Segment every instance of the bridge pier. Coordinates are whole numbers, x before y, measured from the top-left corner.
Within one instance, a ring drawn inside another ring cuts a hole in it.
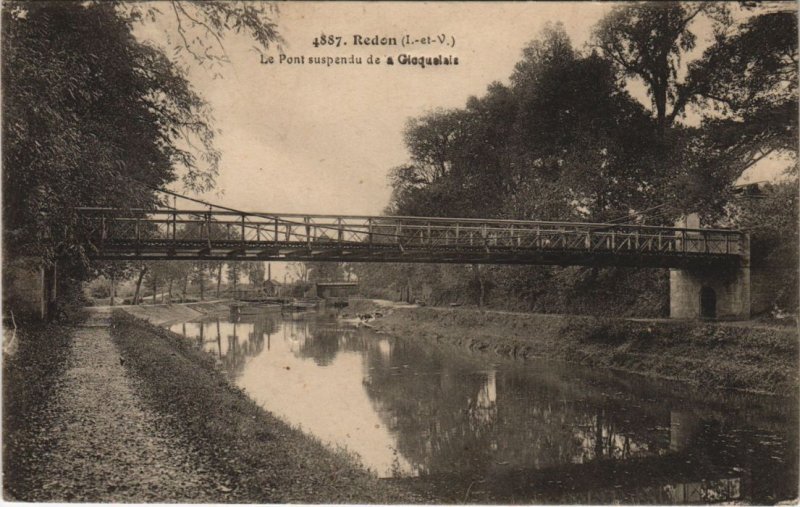
[[[746,320],[750,318],[751,297],[750,292],[750,236],[744,233],[740,246],[740,264],[732,268],[721,268],[670,269],[670,318],[677,319],[738,320]],[[696,216],[691,216],[675,225],[679,227],[687,227],[695,228],[699,226]]]
[[[692,444],[700,426],[701,422],[697,415],[688,411],[670,410],[670,451],[675,452],[681,452],[691,450]]]
[[[52,266],[45,266],[41,268],[40,273],[41,290],[40,295],[40,318],[44,321],[51,321],[57,318],[56,312],[57,284],[57,264],[54,262]]]
[[[49,266],[43,265],[42,260],[34,257],[18,257],[13,259],[4,261],[3,270],[3,295],[4,315],[8,315],[13,312],[17,319],[40,319],[44,321],[55,319],[58,275],[56,262]]]

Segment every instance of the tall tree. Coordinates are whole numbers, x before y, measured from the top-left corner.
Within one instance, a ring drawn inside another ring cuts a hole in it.
[[[4,253],[10,256],[23,255],[39,257],[48,263],[65,252],[68,259],[84,259],[85,232],[75,210],[75,206],[153,207],[158,201],[153,189],[179,179],[188,187],[199,191],[213,186],[220,155],[213,146],[214,131],[210,109],[192,88],[180,66],[154,45],[138,42],[132,31],[137,24],[151,22],[162,16],[172,16],[179,26],[170,43],[174,59],[186,54],[190,60],[216,69],[228,60],[222,40],[227,32],[243,32],[255,40],[257,50],[279,41],[272,4],[244,2],[186,2],[175,0],[166,3],[86,2],[5,2],[2,11],[3,177]]]
[[[471,97],[463,109],[435,112],[410,121],[405,133],[411,162],[394,170],[392,211],[399,214],[461,216],[487,216],[560,220],[588,219],[602,220],[644,207],[666,178],[647,161],[658,158],[651,148],[656,129],[645,109],[620,86],[612,66],[597,54],[583,56],[574,51],[562,25],[550,25],[543,30],[541,37],[527,46],[511,77],[510,88],[494,82],[483,97]]]
[[[519,103],[513,148],[518,167],[522,169],[520,183],[533,180],[533,184],[511,186],[506,193],[514,196],[520,188],[539,191],[537,198],[529,200],[532,206],[561,214],[547,217],[526,214],[531,218],[568,220],[577,217],[594,221],[602,221],[626,213],[631,209],[641,209],[651,199],[662,178],[648,161],[654,158],[652,143],[655,131],[653,123],[642,106],[620,87],[610,66],[595,53],[585,57],[578,56],[555,58],[539,55],[545,62],[526,59],[517,66],[512,89]],[[535,82],[523,78],[528,66],[538,68]],[[555,200],[557,205],[542,205]]]
[[[236,290],[238,286],[242,272],[242,265],[238,262],[235,261],[227,263],[226,277],[227,276],[229,286],[232,286],[232,290]]]
[[[213,183],[218,155],[211,144],[213,133],[206,105],[192,90],[181,71],[153,47],[135,41],[129,23],[119,17],[112,3],[5,3],[3,21],[3,138],[3,199],[5,246],[12,254],[20,252],[52,259],[58,249],[81,255],[80,230],[74,206],[81,205],[129,207],[149,207],[156,201],[151,189],[176,179],[181,165],[187,183],[204,189]],[[200,166],[195,155],[178,147],[182,132],[199,140],[209,164]]]
[[[701,211],[712,220],[724,215],[726,205],[732,196],[733,184],[747,169],[769,157],[796,160],[798,129],[798,72],[797,21],[795,12],[777,11],[751,16],[739,25],[716,37],[715,43],[706,50],[701,57],[690,65],[683,93],[693,103],[701,106],[703,113],[702,122],[680,146],[682,150],[683,174],[676,182],[675,198],[684,208]]]
[[[292,262],[287,264],[287,271],[292,277],[295,281],[304,283],[308,281],[309,273],[310,270],[307,262],[298,261],[296,262]]]
[[[189,277],[191,282],[197,285],[199,290],[200,300],[204,300],[207,284],[210,278],[210,266],[208,262],[204,261],[193,261]]]
[[[308,271],[307,281],[314,282],[342,281],[344,278],[344,271],[341,263],[333,262],[308,262],[306,263]]]
[[[730,33],[718,36],[715,44],[708,48],[700,59],[690,66],[685,88],[693,91],[692,100],[714,113],[705,116],[704,140],[720,159],[731,167],[733,177],[739,177],[744,170],[775,152],[796,154],[798,133],[798,29],[796,12],[772,12],[751,17]]]
[[[223,280],[223,272],[224,262],[220,261],[209,261],[210,269],[210,275],[212,279],[216,284],[216,288],[215,297],[219,298],[220,297],[222,278]]]
[[[249,262],[243,262],[241,268],[243,272],[252,286],[258,287],[262,286],[266,276],[266,272],[263,261],[251,261]]]
[[[797,22],[794,9],[762,9],[739,12],[745,19],[737,24],[731,14],[732,5],[717,3],[650,2],[626,4],[616,8],[597,25],[594,34],[594,43],[626,78],[642,78],[652,100],[660,134],[654,145],[659,156],[650,162],[669,184],[662,185],[661,204],[669,204],[673,215],[700,210],[708,224],[722,217],[734,181],[749,167],[777,151],[796,157],[797,119]],[[692,23],[703,17],[714,29],[714,39],[701,57],[689,62],[684,61],[697,42]],[[693,104],[701,120],[699,127],[689,127],[675,122]]]
[[[685,53],[695,48],[697,38],[691,27],[693,21],[704,15],[716,23],[720,29],[730,23],[728,8],[724,4],[711,2],[697,2],[685,3],[672,2],[640,2],[625,4],[615,8],[599,22],[594,31],[594,40],[605,56],[615,63],[625,76],[640,78],[644,81],[653,104],[659,130],[662,134],[684,110],[689,98],[689,91],[679,83],[679,70],[681,59]]]

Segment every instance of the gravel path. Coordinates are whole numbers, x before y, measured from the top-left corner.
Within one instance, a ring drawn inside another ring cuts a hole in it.
[[[51,441],[51,454],[45,458],[41,477],[29,500],[36,501],[126,502],[185,502],[198,503],[231,501],[228,497],[229,488],[197,449],[173,430],[174,425],[165,417],[148,408],[137,394],[136,385],[120,363],[120,356],[109,334],[105,316],[97,315],[84,327],[76,329],[69,364],[54,396],[54,403],[49,412],[54,419],[48,434],[42,437]]]

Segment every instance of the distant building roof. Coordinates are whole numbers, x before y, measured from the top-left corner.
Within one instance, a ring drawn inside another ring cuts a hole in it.
[[[757,195],[765,194],[767,189],[766,182],[756,182],[754,183],[746,183],[738,184],[733,186],[733,193],[740,195],[750,196]]]
[[[320,287],[354,287],[358,286],[358,282],[317,282],[316,285]]]

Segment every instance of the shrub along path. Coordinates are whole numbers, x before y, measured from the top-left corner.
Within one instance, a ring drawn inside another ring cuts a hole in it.
[[[47,449],[46,456],[38,456],[40,467],[31,467],[28,488],[18,492],[17,500],[36,501],[110,502],[121,501],[154,502],[227,502],[231,491],[223,477],[216,473],[202,454],[176,432],[168,418],[147,407],[137,393],[136,382],[127,375],[119,353],[102,321],[96,321],[74,330],[66,366],[49,398],[46,430],[39,433],[31,449],[18,449],[18,453],[30,451],[31,457],[42,449]]]

